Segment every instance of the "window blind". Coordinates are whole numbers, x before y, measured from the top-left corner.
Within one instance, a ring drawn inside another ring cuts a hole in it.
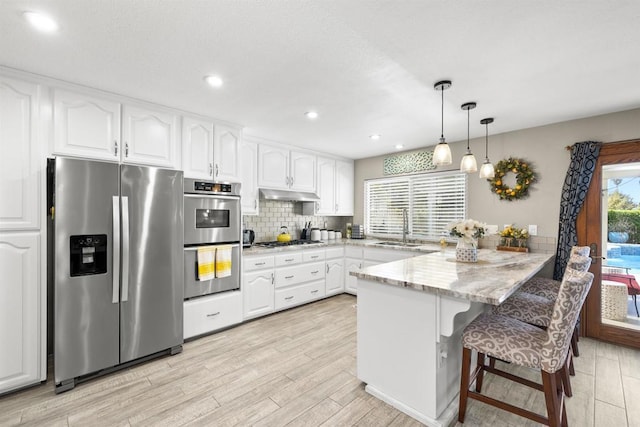
[[[368,234],[384,237],[401,237],[403,224],[402,215],[403,209],[407,209],[409,220],[409,237],[430,240],[439,240],[444,234],[447,223],[466,218],[466,202],[467,174],[459,172],[445,172],[369,180],[365,184],[365,227]]]

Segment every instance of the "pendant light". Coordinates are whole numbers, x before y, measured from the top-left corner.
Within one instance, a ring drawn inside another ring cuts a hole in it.
[[[433,161],[436,166],[441,166],[450,165],[452,162],[452,157],[450,148],[445,141],[443,130],[444,102],[444,90],[451,88],[451,81],[447,80],[437,82],[434,86],[434,90],[441,91],[441,136],[439,141],[434,150],[433,157]]]
[[[492,179],[495,177],[495,172],[493,164],[490,161],[488,157],[488,124],[492,123],[495,120],[492,118],[485,118],[480,121],[481,124],[485,125],[486,129],[485,144],[485,159],[480,169],[479,178]]]
[[[475,158],[470,149],[469,136],[470,119],[470,115],[469,110],[476,108],[477,103],[473,102],[469,102],[464,104],[461,106],[462,110],[466,110],[468,116],[467,149],[466,154],[462,157],[460,165],[460,171],[468,173],[473,173],[477,171],[477,163]]]

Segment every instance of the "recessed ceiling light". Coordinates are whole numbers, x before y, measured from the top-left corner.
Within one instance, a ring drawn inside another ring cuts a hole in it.
[[[318,113],[314,111],[309,111],[305,113],[305,116],[310,119],[316,119],[318,117]]]
[[[49,33],[57,31],[59,27],[55,20],[49,16],[41,13],[29,11],[25,11],[23,14],[24,18],[35,28],[40,31]]]
[[[208,75],[210,76],[205,76],[204,80],[211,86],[215,88],[219,88],[223,85],[223,81],[219,76],[215,75]]]
[[[403,148],[404,147],[403,144],[397,144],[396,146],[395,144],[395,149],[399,150]]]
[[[381,137],[381,135],[379,134],[373,134],[369,136],[371,138],[369,139],[375,140],[379,140]]]

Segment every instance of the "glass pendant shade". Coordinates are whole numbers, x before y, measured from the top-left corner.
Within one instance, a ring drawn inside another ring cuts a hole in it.
[[[469,149],[466,154],[462,157],[460,165],[460,171],[468,173],[475,173],[477,170],[477,163],[474,155],[473,155]]]
[[[462,104],[461,108],[467,112],[468,123],[467,130],[467,149],[466,154],[462,157],[460,165],[460,171],[467,173],[475,173],[477,170],[477,163],[475,157],[472,153],[470,149],[470,131],[469,110],[476,108],[477,103],[473,102]]]
[[[433,155],[433,163],[437,166],[443,166],[452,164],[452,156],[450,148],[448,144],[444,140],[444,138],[440,138],[440,143],[436,145]]]
[[[479,177],[481,178],[488,179],[493,179],[495,176],[495,172],[493,164],[492,164],[488,158],[483,162],[483,163],[480,169]]]
[[[495,120],[492,118],[485,118],[480,121],[481,124],[485,125],[486,132],[485,139],[485,160],[482,165],[480,170],[479,177],[486,179],[493,179],[495,176],[495,170],[493,165],[490,161],[488,157],[488,124],[492,123]]]

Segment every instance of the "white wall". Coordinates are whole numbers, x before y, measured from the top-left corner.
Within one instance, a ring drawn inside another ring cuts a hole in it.
[[[570,159],[570,153],[564,148],[576,142],[591,140],[607,143],[640,138],[640,108],[627,111],[521,130],[495,135],[491,135],[491,125],[489,125],[489,158],[495,164],[500,160],[510,157],[521,158],[529,162],[537,175],[537,182],[530,187],[529,198],[513,201],[503,201],[490,191],[489,182],[478,177],[477,173],[469,176],[468,197],[469,206],[468,217],[489,223],[500,225],[514,223],[521,227],[531,224],[538,224],[538,236],[556,237],[558,230],[558,220],[561,192]],[[364,180],[383,177],[383,159],[398,153],[391,154],[355,161],[355,208],[354,223],[364,223]],[[450,143],[454,160],[451,166],[439,170],[457,169],[461,158],[466,149],[466,140]],[[485,143],[484,137],[471,140],[471,149],[480,165],[484,159]],[[515,180],[514,175],[510,174],[506,178]],[[437,142],[437,135],[433,135],[433,143]]]

